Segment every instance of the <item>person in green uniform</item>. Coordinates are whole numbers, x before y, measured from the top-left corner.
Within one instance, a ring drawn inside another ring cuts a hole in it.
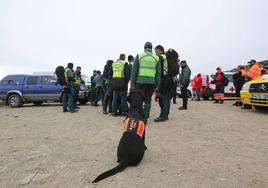
[[[127,116],[127,81],[126,83],[128,66],[127,62],[125,62],[125,54],[121,54],[118,60],[112,64],[112,83],[113,95],[112,106],[113,116],[115,117],[119,115],[125,116],[126,114]],[[121,114],[118,113],[118,104],[120,103],[120,106]],[[120,102],[119,101],[120,98]]]
[[[82,78],[81,80],[81,67],[79,66],[77,66],[75,73],[75,81],[73,82],[74,94],[74,104],[76,109],[80,109],[79,108],[77,105],[78,98],[81,82]]]
[[[161,76],[160,85],[158,89],[158,97],[161,110],[160,115],[160,116],[153,121],[157,122],[160,122],[168,120],[168,117],[170,109],[170,103],[171,93],[173,85],[173,79],[168,73],[168,66],[167,57],[164,50],[164,47],[160,45],[159,45],[155,47],[155,52],[158,57],[159,57],[159,61],[161,66]]]
[[[104,68],[103,74],[103,78],[105,81],[105,94],[103,104],[103,114],[113,113],[112,112],[112,92],[113,94],[112,87],[112,78],[111,69],[113,63],[115,63],[111,60],[108,60]],[[108,107],[108,112],[107,110]]]
[[[160,81],[161,71],[161,67],[159,61],[159,57],[152,52],[152,43],[150,42],[146,42],[144,46],[144,51],[138,54],[136,57],[132,67],[131,74],[130,85],[131,83],[131,89],[134,89],[140,91],[144,94],[145,99],[144,110],[144,119],[146,123],[149,117],[151,106],[151,98],[154,91],[154,90],[158,88]]]
[[[76,112],[77,110],[75,108],[74,101],[74,97],[73,82],[75,81],[73,67],[73,63],[68,63],[67,68],[65,68],[65,73],[64,73],[66,81],[67,84],[64,86],[63,99],[63,112],[67,112],[68,111],[72,113]]]

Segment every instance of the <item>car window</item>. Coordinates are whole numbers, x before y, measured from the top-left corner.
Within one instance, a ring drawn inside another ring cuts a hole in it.
[[[27,85],[36,85],[38,80],[38,77],[36,76],[29,76],[27,80]]]
[[[14,84],[14,80],[3,80],[2,83],[4,85],[13,85]]]
[[[44,85],[49,85],[53,84],[53,81],[55,81],[55,78],[51,76],[45,76],[41,77],[41,84]]]
[[[18,85],[21,83],[17,80],[3,80],[0,82],[4,85],[16,85],[14,84]]]

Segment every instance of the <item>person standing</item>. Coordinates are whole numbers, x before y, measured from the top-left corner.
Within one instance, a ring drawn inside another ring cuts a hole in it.
[[[121,54],[118,60],[112,64],[112,81],[113,97],[112,104],[113,116],[115,117],[119,115],[125,116],[126,114],[127,116],[127,89],[126,91],[127,85],[126,80],[128,68],[128,64],[125,61],[125,54]],[[121,114],[118,113],[118,102],[120,105]],[[119,103],[119,98],[120,98],[120,102]]]
[[[105,92],[103,104],[103,114],[113,113],[112,112],[112,92],[113,94],[112,87],[112,76],[111,71],[113,62],[112,60],[108,60],[105,66],[103,73],[103,78],[105,81]],[[107,110],[108,107],[108,112]]]
[[[168,64],[166,55],[164,49],[164,47],[160,45],[159,45],[155,47],[155,52],[158,57],[159,57],[159,61],[161,68],[161,76],[160,83],[157,93],[158,91],[158,97],[161,110],[160,115],[158,118],[154,119],[154,122],[162,122],[168,120],[168,118],[170,107],[170,101],[172,88],[174,84],[172,77],[168,74]]]
[[[93,106],[98,106],[98,102],[100,98],[101,99],[102,98],[103,84],[103,79],[100,71],[97,71],[96,76],[94,78],[94,82],[93,80],[95,87],[95,97]]]
[[[95,70],[94,69],[93,74],[90,79],[91,79],[91,92],[90,99],[91,105],[94,105],[95,95],[96,93],[95,88],[94,79],[97,73],[97,70]]]
[[[181,62],[181,73],[179,77],[179,80],[181,88],[181,92],[183,103],[183,104],[180,108],[179,106],[179,110],[185,110],[187,109],[188,101],[188,94],[187,89],[189,85],[190,81],[191,71],[185,60],[184,60],[182,61]]]
[[[201,96],[202,82],[202,77],[200,73],[198,74],[197,74],[195,82],[196,86],[195,84],[196,89],[195,93],[196,91],[196,101],[200,101]]]
[[[160,83],[161,70],[161,66],[159,62],[159,57],[156,55],[152,53],[152,43],[150,42],[146,42],[144,46],[144,52],[139,53],[136,57],[132,67],[130,85],[131,83],[131,89],[135,89],[143,93],[145,98],[144,111],[144,118],[146,124],[150,114],[151,104],[151,99],[155,88],[157,89]]]
[[[245,82],[245,79],[247,74],[245,70],[245,67],[241,66],[238,66],[237,70],[235,74],[233,74],[233,81],[235,89],[236,98],[236,102],[232,105],[237,106],[242,106],[242,103],[240,93]]]
[[[73,82],[75,81],[75,77],[73,69],[73,63],[68,63],[67,68],[65,68],[65,72],[64,74],[66,81],[67,84],[64,86],[63,99],[62,97],[63,105],[63,112],[67,112],[68,111],[72,113],[76,112],[74,101],[74,95]]]
[[[247,73],[247,81],[248,81],[252,80],[261,76],[261,69],[257,63],[256,60],[252,60],[249,62],[248,63],[250,67],[249,71]]]
[[[219,67],[215,70],[217,71],[215,75],[215,80],[214,78],[213,84],[214,82],[216,87],[214,96],[215,100],[214,103],[216,103],[223,104],[224,102],[224,87],[225,89],[224,82],[225,76],[220,67]]]
[[[77,105],[78,98],[81,82],[82,78],[81,80],[81,67],[79,66],[77,66],[75,73],[75,80],[73,84],[74,92],[74,102],[75,108],[79,109],[79,107]]]

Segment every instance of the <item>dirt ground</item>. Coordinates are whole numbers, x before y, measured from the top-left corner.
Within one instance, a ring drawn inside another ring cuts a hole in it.
[[[227,101],[224,105],[214,104],[210,101],[190,102],[188,111],[177,111],[182,100],[178,100],[179,104],[171,106],[171,114],[168,122],[155,124],[152,119],[157,117],[159,112],[158,105],[154,103],[151,113],[151,118],[146,129],[146,144],[148,148],[142,161],[137,167],[129,167],[121,173],[95,184],[91,183],[96,176],[116,165],[116,150],[118,142],[122,134],[121,130],[123,118],[116,118],[102,114],[101,107],[82,106],[78,114],[62,113],[62,108],[58,105],[51,104],[38,107],[30,105],[20,108],[14,109],[7,107],[0,107],[0,188],[27,187],[33,188],[38,187],[50,188],[105,187],[125,188],[140,187],[150,188],[181,187],[215,188],[219,187],[234,188],[246,187],[251,188],[268,188],[268,113],[252,110],[244,111],[231,105],[234,101]]]

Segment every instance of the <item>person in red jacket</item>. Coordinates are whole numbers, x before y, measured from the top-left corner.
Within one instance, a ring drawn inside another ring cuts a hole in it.
[[[202,78],[200,73],[196,76],[195,81],[195,86],[196,92],[195,90],[196,94],[196,101],[200,101],[201,94],[202,84]]]
[[[214,82],[216,87],[214,96],[215,100],[214,104],[215,103],[223,104],[224,102],[224,87],[225,89],[224,82],[225,76],[220,67],[219,67],[216,69],[217,71],[215,75],[215,78],[213,82]]]
[[[192,99],[190,100],[196,100],[196,78],[195,76],[191,83],[192,91]]]

